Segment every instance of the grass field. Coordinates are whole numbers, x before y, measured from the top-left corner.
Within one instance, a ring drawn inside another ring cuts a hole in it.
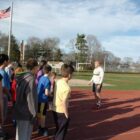
[[[105,73],[104,82],[105,83],[113,85],[111,86],[105,86],[104,89],[119,90],[140,90],[140,74],[129,74],[121,73],[123,74],[117,73]],[[73,78],[86,80],[90,80],[92,76],[92,71],[88,71],[90,72],[75,72]],[[83,88],[90,89],[90,87],[89,87],[85,87]]]

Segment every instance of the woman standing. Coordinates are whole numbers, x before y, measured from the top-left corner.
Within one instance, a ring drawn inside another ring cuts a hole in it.
[[[94,65],[95,67],[94,72],[93,70],[93,75],[89,83],[89,84],[93,83],[92,91],[93,91],[95,98],[97,107],[100,108],[101,106],[101,92],[103,81],[104,75],[104,71],[102,67],[101,66],[99,61],[95,61]]]

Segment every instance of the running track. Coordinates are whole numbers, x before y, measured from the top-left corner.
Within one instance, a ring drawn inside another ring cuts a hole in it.
[[[70,114],[71,120],[70,125],[66,139],[67,140],[140,140],[140,91],[110,91],[104,90],[102,91],[103,101],[103,107],[99,110],[95,107],[94,103],[94,99],[91,91],[84,90],[80,90],[76,89],[78,90],[73,90],[72,93],[70,103]],[[52,119],[52,115],[48,114],[49,120],[48,118],[48,123],[50,134],[51,135],[49,138],[38,136],[37,133],[36,128],[34,131],[32,136],[33,136],[32,140],[51,140],[54,132],[54,125]],[[6,130],[11,133],[11,139],[9,140],[14,140],[14,135],[15,131],[13,127],[11,126],[9,122],[5,127]]]
[[[94,99],[92,93],[89,91],[84,91],[74,90],[72,94],[72,97],[70,109],[71,119],[71,125],[67,136],[67,140],[140,140],[140,91],[103,91],[103,107],[99,110],[97,110],[94,104]]]

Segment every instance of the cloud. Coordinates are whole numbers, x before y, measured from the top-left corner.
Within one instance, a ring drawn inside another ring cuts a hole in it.
[[[41,1],[43,2],[35,1],[36,2],[30,1],[19,1],[15,2],[14,15],[13,20],[15,24],[22,24],[28,26],[32,26],[33,29],[39,30],[43,31],[44,34],[53,35],[57,35],[61,34],[63,35],[61,36],[66,36],[62,34],[69,34],[80,32],[90,33],[89,34],[93,33],[96,35],[100,35],[109,34],[113,32],[120,31],[124,31],[124,32],[133,28],[139,28],[140,26],[139,21],[140,23],[140,15],[134,15],[135,11],[135,6],[132,2],[131,4],[125,0],[111,1],[113,0],[103,1],[85,1],[69,3],[59,3],[62,1],[58,1],[54,0],[54,1],[49,0],[47,1]],[[92,13],[91,11],[92,8]]]
[[[36,36],[41,38],[50,37],[59,37],[62,42],[63,46],[65,46],[63,42],[67,42],[71,39],[76,37],[77,33],[93,34],[99,38],[104,46],[104,42],[107,42],[108,38],[113,40],[109,42],[113,42],[116,37],[122,41],[120,37],[125,38],[125,36],[131,37],[131,32],[138,31],[138,35],[135,37],[134,35],[132,38],[137,38],[140,33],[140,9],[137,5],[138,1],[130,0],[99,0],[101,1],[93,0],[53,0],[41,0],[43,1],[35,0],[15,0],[14,3],[13,27],[13,32],[16,37],[20,40],[24,39],[25,40],[31,36]],[[0,29],[5,32],[8,32],[8,20],[0,21]],[[2,8],[10,3],[4,1],[0,1],[0,8]],[[123,46],[120,44],[117,49],[121,49],[120,46]],[[122,52],[122,56],[128,55]],[[116,53],[113,48],[112,50],[115,54]],[[125,46],[122,48],[126,49]]]
[[[139,56],[140,48],[140,43],[139,39],[140,41],[140,36],[115,36],[116,37],[112,37],[107,40],[103,41],[102,43],[104,47],[108,50],[112,52],[114,52],[115,55],[121,57],[121,58],[126,57],[131,57],[135,60],[137,60],[138,59],[140,55]]]

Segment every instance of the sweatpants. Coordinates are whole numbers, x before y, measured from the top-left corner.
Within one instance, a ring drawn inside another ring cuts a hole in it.
[[[32,130],[33,130],[33,126],[30,121],[27,121],[17,120],[16,133],[16,140],[31,140]]]
[[[66,118],[64,114],[65,113],[58,113],[53,111],[54,118],[56,126],[56,129],[55,140],[64,140],[65,136],[66,135],[69,124],[69,119]]]

